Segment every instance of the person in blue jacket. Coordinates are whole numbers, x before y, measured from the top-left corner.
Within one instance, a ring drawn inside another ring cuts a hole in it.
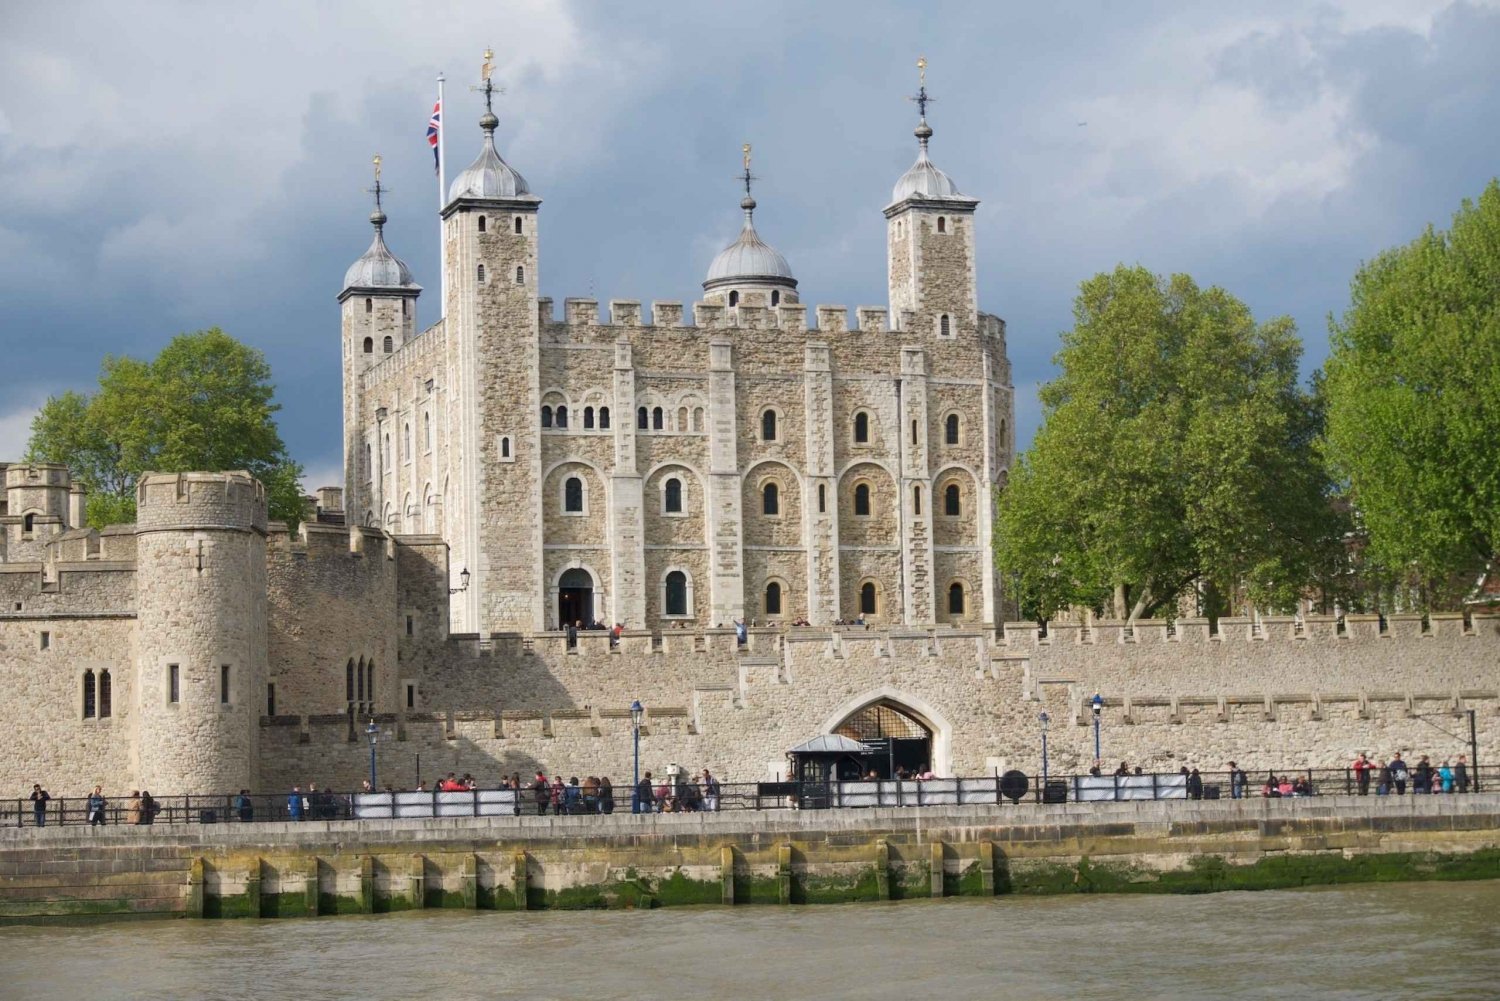
[[[299,821],[303,819],[303,807],[304,799],[299,786],[294,786],[292,791],[288,796],[287,803],[289,816],[292,821]]]

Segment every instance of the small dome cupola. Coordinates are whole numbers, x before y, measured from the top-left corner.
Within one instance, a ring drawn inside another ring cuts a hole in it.
[[[355,291],[385,291],[413,295],[421,291],[421,287],[413,282],[410,269],[388,249],[383,237],[383,228],[387,220],[381,204],[381,196],[384,190],[380,180],[380,167],[381,159],[378,155],[374,158],[375,170],[375,185],[371,190],[375,197],[375,208],[369,217],[374,230],[372,242],[363,255],[353,263],[347,271],[344,282],[344,294]]]
[[[978,201],[962,194],[949,176],[932,163],[928,154],[929,141],[934,133],[925,118],[926,106],[932,99],[925,90],[925,57],[917,62],[921,75],[921,83],[918,93],[910,98],[919,105],[919,123],[914,132],[919,144],[919,152],[916,162],[896,182],[892,194],[892,205],[911,199],[930,201],[957,201],[976,206]]]
[[[785,257],[759,237],[753,222],[753,212],[757,205],[751,194],[753,176],[750,172],[750,145],[743,145],[744,167],[742,178],[746,194],[740,203],[744,214],[744,222],[738,238],[718,254],[710,264],[703,286],[706,291],[726,290],[732,287],[750,286],[762,289],[795,290],[797,282]]]
[[[494,135],[499,120],[492,111],[493,84],[489,77],[491,53],[487,52],[482,91],[485,95],[486,111],[479,121],[484,134],[479,156],[454,179],[449,188],[448,197],[450,202],[461,199],[539,200],[530,192],[528,184],[521,174],[504,161],[496,149]]]

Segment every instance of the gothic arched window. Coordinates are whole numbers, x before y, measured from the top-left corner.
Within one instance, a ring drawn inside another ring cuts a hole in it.
[[[779,495],[778,486],[775,482],[765,483],[762,492],[762,501],[763,515],[779,515]]]
[[[108,718],[112,716],[112,683],[111,674],[108,669],[101,669],[98,680],[98,718]]]
[[[88,719],[95,718],[97,714],[96,691],[96,678],[91,668],[84,671],[82,682],[83,686],[83,718]]]

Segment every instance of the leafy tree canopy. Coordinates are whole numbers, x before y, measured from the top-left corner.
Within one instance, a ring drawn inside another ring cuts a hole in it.
[[[302,515],[301,467],[289,458],[276,426],[270,368],[263,355],[215,328],[175,337],[153,361],[108,356],[103,360],[98,389],[92,396],[70,391],[49,399],[33,421],[27,459],[67,464],[89,491],[87,520],[94,528],[135,518],[135,484],[142,471],[166,472],[247,470],[266,484],[271,518],[296,523]]]
[[[1500,551],[1500,182],[1491,181],[1476,203],[1465,200],[1447,233],[1430,229],[1410,244],[1387,251],[1361,268],[1352,281],[1351,304],[1341,321],[1331,322],[1332,349],[1326,368],[1327,409],[1326,454],[1337,475],[1344,480],[1368,532],[1371,555],[1393,568],[1413,571],[1421,580],[1436,581],[1477,568]]]
[[[1046,617],[1067,605],[1104,606],[1113,601],[1117,614],[1142,615],[1170,605],[1190,586],[1201,584],[1217,595],[1241,594],[1258,603],[1285,605],[1336,561],[1339,519],[1327,501],[1325,476],[1312,446],[1322,424],[1318,397],[1298,386],[1299,339],[1288,317],[1257,324],[1246,306],[1221,288],[1200,289],[1188,276],[1159,277],[1143,268],[1122,266],[1084,282],[1074,305],[1075,324],[1055,359],[1062,374],[1040,390],[1045,419],[1030,451],[1017,462],[998,504],[997,555],[1002,569],[1017,583],[1027,613]]]

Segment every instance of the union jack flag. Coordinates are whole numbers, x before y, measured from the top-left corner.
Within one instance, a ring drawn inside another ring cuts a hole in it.
[[[441,100],[434,102],[434,107],[429,121],[426,134],[429,145],[432,149],[434,157],[435,172],[440,171],[439,152],[439,134],[441,114]]]

